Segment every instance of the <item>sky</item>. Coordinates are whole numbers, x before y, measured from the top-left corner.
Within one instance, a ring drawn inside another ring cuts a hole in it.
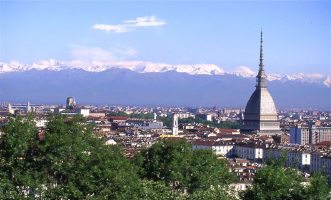
[[[272,74],[289,75],[298,73],[331,75],[331,1],[201,1],[197,0],[193,1],[184,0],[174,1],[80,1],[76,0],[64,1],[0,0],[0,62],[8,63],[15,62],[29,64],[43,60],[53,59],[61,61],[73,61],[106,63],[121,61],[140,61],[173,64],[214,64],[229,72],[239,66],[246,66],[257,72],[259,61],[260,33],[263,29],[264,51],[264,61],[266,73]]]

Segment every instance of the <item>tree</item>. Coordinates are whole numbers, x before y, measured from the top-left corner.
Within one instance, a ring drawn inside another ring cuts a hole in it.
[[[57,115],[51,117],[42,138],[36,136],[34,125],[31,120],[27,119],[19,118],[11,120],[5,127],[5,134],[0,138],[3,142],[1,152],[0,173],[1,183],[0,194],[1,199],[20,199],[29,197],[33,198],[36,197],[44,199],[84,199],[88,198],[101,199],[136,199],[140,197],[140,180],[137,174],[137,168],[128,160],[122,156],[121,150],[116,147],[104,145],[102,139],[100,139],[92,132],[92,128],[85,121],[85,119],[78,115],[71,118],[61,115]]]
[[[0,163],[0,177],[1,181],[0,186],[0,199],[6,199],[10,198],[17,199],[27,197],[28,191],[32,188],[37,188],[39,185],[39,175],[36,171],[37,166],[34,161],[35,147],[36,145],[37,131],[35,127],[35,123],[32,115],[29,115],[25,118],[19,116],[16,118],[10,118],[8,124],[4,128],[4,132],[1,136]]]
[[[175,191],[173,190],[169,187],[162,181],[156,181],[144,179],[142,181],[142,186],[140,199],[149,200],[169,200],[178,199],[180,195],[178,191]]]
[[[272,199],[276,200],[291,199],[291,200],[296,199],[300,200],[309,199],[329,199],[328,194],[330,190],[326,180],[319,174],[313,176],[307,186],[304,185],[305,180],[301,173],[296,168],[292,167],[284,167],[285,161],[285,157],[281,156],[280,160],[270,160],[268,165],[257,171],[255,179],[251,188],[241,194],[243,200],[248,199],[265,200]]]
[[[153,145],[150,149],[141,151],[136,157],[135,162],[141,169],[140,174],[142,178],[146,178],[150,180],[158,181],[160,180],[165,181],[166,185],[172,184],[179,183],[180,187],[184,187],[188,186],[189,182],[189,172],[190,160],[192,157],[192,152],[190,144],[183,140],[179,140],[172,142],[168,140],[163,140]]]
[[[111,112],[106,115],[108,116],[116,116],[129,117],[129,115],[125,112],[119,111],[121,112]]]
[[[136,168],[126,159],[122,156],[116,147],[104,145],[102,140],[97,137],[92,131],[92,127],[85,123],[85,119],[78,115],[69,120],[65,116],[57,115],[50,120],[47,126],[47,132],[45,135],[45,139],[41,142],[39,147],[41,156],[41,166],[44,166],[40,170],[44,175],[44,183],[47,183],[47,188],[53,188],[45,191],[45,196],[49,198],[62,198],[77,199],[86,198],[92,196],[96,198],[126,199],[132,196],[138,195],[139,183],[136,173]]]
[[[192,192],[199,189],[206,190],[210,189],[211,185],[214,188],[225,187],[235,180],[234,174],[230,173],[228,168],[226,166],[226,160],[222,160],[218,159],[215,153],[209,150],[205,149],[197,149],[193,151],[191,163],[191,182],[190,187]]]
[[[311,177],[308,185],[305,189],[305,199],[310,200],[327,200],[331,198],[330,195],[330,188],[329,186],[326,178],[322,173],[318,172],[314,172]]]
[[[164,181],[166,185],[171,186],[177,189],[186,189],[190,194],[200,189],[206,190],[212,187],[216,188],[220,188],[233,180],[233,177],[225,166],[225,160],[218,160],[215,154],[209,150],[192,150],[192,145],[184,140],[178,140],[174,141],[166,140],[162,140],[155,144],[150,148],[142,151],[135,157],[134,162],[140,169],[140,176],[149,180],[158,181]]]
[[[172,125],[172,117],[171,116],[163,117],[159,116],[158,115],[157,120],[162,121],[164,126],[171,127]]]
[[[213,189],[211,188],[206,190],[204,189],[200,189],[196,191],[192,194],[184,195],[179,199],[181,200],[224,200],[235,200],[238,198],[233,197],[223,189]]]
[[[193,117],[189,117],[187,118],[182,118],[177,121],[180,123],[188,123],[192,124],[195,123],[195,119]]]

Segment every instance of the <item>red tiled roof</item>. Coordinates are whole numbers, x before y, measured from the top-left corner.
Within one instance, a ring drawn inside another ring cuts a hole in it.
[[[237,129],[218,129],[223,133],[227,133],[238,132]]]
[[[315,144],[316,145],[320,145],[331,146],[331,142],[329,141],[323,141]]]
[[[109,116],[111,117],[107,117],[107,119],[118,120],[127,120],[128,118],[129,117],[119,116]]]

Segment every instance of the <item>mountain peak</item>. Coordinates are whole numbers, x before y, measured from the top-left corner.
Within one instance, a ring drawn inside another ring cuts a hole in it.
[[[138,61],[122,61],[105,63],[97,62],[86,63],[82,61],[60,61],[53,59],[42,60],[29,65],[13,61],[9,63],[0,63],[0,73],[13,72],[24,72],[32,69],[41,70],[46,70],[59,71],[67,69],[81,69],[90,72],[101,72],[112,68],[127,69],[140,73],[163,73],[169,71],[175,71],[181,73],[186,73],[192,75],[221,75],[230,74],[246,78],[255,77],[257,73],[248,67],[246,66],[239,66],[231,71],[226,71],[220,67],[214,64],[199,64],[187,65],[189,64],[174,65],[163,63],[158,63]],[[284,82],[289,81],[297,81],[309,83],[320,84],[330,88],[331,84],[331,77],[320,74],[312,74],[296,73],[298,74],[282,76],[277,74],[271,74],[267,76],[269,81],[280,81]]]
[[[247,77],[254,77],[258,74],[251,69],[245,66],[240,66],[236,68],[231,72],[229,72],[238,76]]]

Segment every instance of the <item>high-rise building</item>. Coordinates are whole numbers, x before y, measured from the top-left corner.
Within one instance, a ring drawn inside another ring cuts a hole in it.
[[[173,124],[172,129],[172,135],[178,135],[178,117],[176,112],[174,112],[173,117],[173,121],[172,126]]]
[[[311,123],[307,126],[302,126],[298,125],[290,129],[290,143],[294,143],[302,145],[310,144],[314,144],[325,141],[331,141],[331,127],[316,127]]]
[[[259,71],[256,77],[256,88],[247,103],[244,114],[243,125],[241,131],[243,133],[247,133],[263,135],[270,135],[281,134],[276,107],[272,97],[268,91],[266,81],[267,77],[265,74],[263,60],[264,62],[263,55],[263,35],[261,30],[260,53],[260,58]]]

